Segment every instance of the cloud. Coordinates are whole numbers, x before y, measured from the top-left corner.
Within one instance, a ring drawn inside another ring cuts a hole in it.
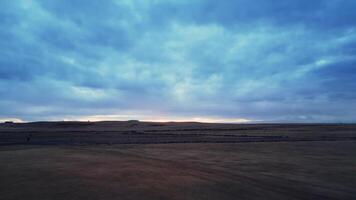
[[[75,0],[67,1],[27,1],[18,0],[1,2],[0,21],[0,118],[18,118],[26,120],[61,119],[82,119],[88,116],[118,116],[127,115],[155,119],[159,116],[177,119],[240,119],[266,121],[301,121],[350,122],[356,120],[353,114],[356,110],[354,90],[356,89],[355,47],[356,41],[355,2],[343,0],[292,1],[280,0],[271,2],[242,0],[221,2],[206,0],[184,1],[164,0],[107,1],[103,2]]]

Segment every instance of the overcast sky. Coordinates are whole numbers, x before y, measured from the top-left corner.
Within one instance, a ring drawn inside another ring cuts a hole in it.
[[[26,121],[43,120],[112,120],[129,119],[152,120],[194,120],[199,121],[254,122],[356,122],[356,0],[350,0],[179,0],[29,0],[0,0],[0,120],[17,119]]]

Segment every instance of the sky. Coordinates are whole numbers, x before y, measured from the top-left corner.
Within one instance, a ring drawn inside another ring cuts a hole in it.
[[[223,1],[207,0],[0,0],[0,120],[28,121],[51,120],[122,120],[133,119],[157,121],[249,122],[356,122],[356,0],[229,0]]]

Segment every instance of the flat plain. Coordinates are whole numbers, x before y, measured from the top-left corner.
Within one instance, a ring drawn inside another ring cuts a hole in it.
[[[348,124],[214,124],[192,123],[155,123],[131,121],[127,122],[44,122],[0,125],[0,200],[21,199],[150,199],[280,199],[356,199],[356,125]]]

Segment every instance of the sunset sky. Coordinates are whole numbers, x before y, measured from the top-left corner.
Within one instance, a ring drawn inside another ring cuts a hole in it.
[[[133,119],[159,121],[253,122],[356,122],[356,0],[350,0],[206,0],[8,0],[0,0],[0,120],[30,121],[45,120],[122,120]]]

